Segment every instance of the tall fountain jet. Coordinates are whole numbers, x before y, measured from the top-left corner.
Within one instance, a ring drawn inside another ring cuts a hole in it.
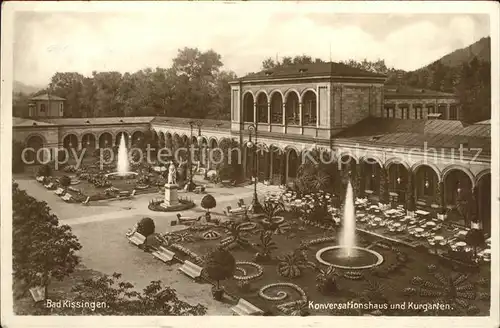
[[[356,238],[356,222],[354,202],[353,195],[353,189],[350,181],[349,180],[347,187],[345,202],[344,206],[343,221],[343,226],[340,237],[340,246],[343,246],[342,251],[344,256],[349,258],[355,256]]]
[[[123,176],[127,175],[129,172],[129,165],[127,149],[126,145],[125,136],[123,135],[122,134],[118,151],[117,166],[117,171],[118,175]]]

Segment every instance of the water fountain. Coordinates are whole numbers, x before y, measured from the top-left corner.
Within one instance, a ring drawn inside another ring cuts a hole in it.
[[[116,178],[120,179],[124,179],[135,178],[138,174],[135,172],[129,171],[129,162],[127,149],[126,145],[125,136],[122,134],[118,150],[117,167],[117,172],[113,172],[106,175],[106,177],[112,179]]]
[[[356,246],[356,219],[354,203],[353,189],[350,180],[347,186],[343,217],[342,228],[339,238],[341,240],[339,245],[325,247],[319,250],[316,255],[317,260],[323,264],[343,269],[365,269],[380,265],[383,261],[383,257],[378,253],[370,249]]]

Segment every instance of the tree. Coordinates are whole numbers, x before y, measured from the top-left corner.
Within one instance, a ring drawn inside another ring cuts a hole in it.
[[[49,298],[47,287],[52,279],[60,280],[72,273],[79,262],[79,257],[75,254],[82,247],[68,225],[59,225],[58,219],[54,214],[50,213],[50,209],[45,202],[41,202],[30,196],[26,192],[19,189],[17,184],[13,183],[12,188],[13,210],[13,269],[14,277],[25,284],[26,288],[37,287],[45,287],[45,298]]]
[[[39,308],[36,314],[85,315],[120,315],[153,316],[170,315],[174,316],[189,315],[202,315],[206,314],[206,307],[200,304],[192,305],[179,299],[174,289],[167,286],[162,286],[160,281],[153,281],[140,292],[134,289],[134,285],[121,279],[121,274],[115,273],[109,276],[107,274],[97,278],[89,279],[85,279],[74,286],[71,295],[65,295],[70,302],[92,302],[97,308],[88,307],[76,308],[61,307],[63,308],[48,308],[44,306]]]
[[[207,210],[207,213],[209,213],[210,209],[215,208],[216,206],[216,201],[214,197],[212,195],[208,194],[202,198],[200,205],[203,208]]]
[[[69,186],[71,182],[71,178],[69,176],[65,175],[60,178],[59,177],[59,182],[61,186],[66,187],[68,187]]]
[[[143,217],[139,222],[137,226],[137,230],[136,231],[146,237],[147,237],[155,232],[155,225],[153,219],[152,219],[148,217]]]
[[[52,175],[52,170],[51,166],[47,164],[44,164],[40,166],[37,172],[37,176],[40,176],[47,177]]]
[[[13,140],[12,147],[12,167],[13,173],[18,173],[23,172],[24,168],[24,163],[22,157],[22,152],[25,147],[24,143],[17,141]]]
[[[469,230],[465,238],[466,243],[474,249],[474,258],[477,258],[477,250],[479,247],[483,247],[485,244],[485,239],[483,231],[477,228],[472,228],[474,229]]]
[[[236,267],[236,263],[235,259],[231,253],[227,250],[220,247],[213,250],[207,255],[205,263],[205,270],[209,278],[216,281],[217,283],[216,287],[212,289],[213,296],[217,300],[221,300],[223,295],[223,291],[220,287],[220,280],[228,279],[233,277]]]

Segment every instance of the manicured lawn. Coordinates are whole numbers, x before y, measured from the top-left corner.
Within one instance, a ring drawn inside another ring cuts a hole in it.
[[[365,233],[358,233],[358,245],[369,248],[381,254],[385,261],[375,269],[362,270],[362,279],[352,280],[342,276],[348,270],[336,269],[338,290],[328,295],[324,295],[316,289],[317,272],[310,268],[303,270],[301,276],[293,279],[280,276],[277,271],[277,257],[297,249],[302,242],[325,237],[335,237],[339,232],[308,226],[299,230],[301,224],[299,220],[288,217],[291,229],[283,234],[274,234],[273,239],[279,248],[272,254],[273,258],[271,262],[262,264],[263,275],[250,281],[250,290],[242,291],[236,279],[231,279],[221,283],[229,293],[238,298],[243,298],[260,308],[277,315],[282,314],[275,306],[290,301],[299,300],[299,293],[290,287],[269,288],[264,294],[271,296],[279,296],[278,291],[284,291],[289,295],[281,301],[269,301],[259,296],[259,289],[268,284],[283,282],[295,284],[304,290],[309,301],[317,303],[339,303],[357,300],[365,305],[369,302],[394,304],[408,302],[425,303],[438,301],[438,296],[423,296],[427,293],[421,289],[442,291],[444,286],[439,282],[439,275],[457,278],[462,272],[453,271],[451,267],[435,256],[426,252],[419,252],[414,248],[398,244],[390,246],[379,245],[381,239]],[[456,285],[460,291],[451,300],[446,300],[448,294],[441,295],[447,303],[458,301],[462,306],[453,305],[453,310],[446,312],[403,310],[395,310],[383,313],[387,315],[464,315],[468,314],[485,315],[489,314],[489,298],[481,301],[480,293],[489,292],[489,286],[479,286],[478,281],[484,277],[487,285],[490,279],[490,269],[488,265],[483,265],[478,272],[470,272],[462,283]],[[178,233],[186,233],[178,243],[201,256],[205,255],[211,248],[215,247],[228,235],[222,227],[210,228],[220,233],[221,237],[216,240],[204,240],[202,236],[205,231],[194,231],[189,228]],[[241,248],[237,247],[230,250],[237,261],[246,261],[255,262],[254,255],[258,250],[252,247]],[[306,250],[308,260],[320,266],[316,258],[317,251],[324,247],[336,245],[337,241],[326,241],[326,242],[310,246]],[[319,310],[309,308],[311,315],[355,315],[360,313],[355,311],[340,310],[334,311],[327,309]],[[255,229],[244,234],[251,244],[259,244],[259,231]],[[418,276],[427,282],[425,288],[411,283],[413,278]],[[398,266],[397,252],[405,253],[408,261]],[[391,267],[398,267],[381,278],[376,274]],[[248,275],[252,275],[258,271],[251,266],[243,265]],[[405,288],[414,288],[413,295],[405,296]],[[471,288],[475,293],[473,299],[467,292]],[[374,310],[367,310],[361,313],[370,313]],[[471,304],[476,307],[469,308]],[[397,250],[390,248],[395,246]],[[320,268],[326,269],[326,265]],[[241,271],[236,274],[242,275]]]

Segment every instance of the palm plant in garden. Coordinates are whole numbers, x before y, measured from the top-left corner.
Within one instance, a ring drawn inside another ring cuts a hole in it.
[[[249,241],[242,236],[244,232],[241,225],[235,222],[231,222],[226,226],[228,237],[229,237],[231,241],[230,245],[235,245],[244,248],[250,245]]]
[[[273,218],[275,217],[281,212],[285,211],[284,204],[282,200],[280,199],[265,199],[263,206],[262,204],[264,214],[268,222],[273,223]]]
[[[204,269],[209,278],[216,281],[217,284],[212,289],[213,298],[219,301],[223,298],[223,289],[220,288],[220,280],[228,279],[233,277],[236,269],[236,261],[232,254],[227,250],[221,247],[215,249],[208,253],[205,260],[205,265]]]
[[[319,291],[324,294],[328,294],[336,291],[337,289],[337,279],[336,281],[337,276],[338,276],[334,267],[330,265],[326,270],[322,269],[319,270],[319,274],[316,278],[317,284],[316,286]]]
[[[255,261],[258,262],[262,262],[269,261],[271,258],[271,254],[274,250],[278,249],[277,245],[272,239],[272,232],[268,231],[261,231],[260,238],[260,244],[258,244],[259,250],[259,251],[255,256]]]
[[[294,278],[299,277],[306,268],[311,267],[311,264],[308,262],[304,252],[298,250],[286,254],[282,256],[278,257],[279,262],[277,267],[277,271],[279,275],[287,278]]]

